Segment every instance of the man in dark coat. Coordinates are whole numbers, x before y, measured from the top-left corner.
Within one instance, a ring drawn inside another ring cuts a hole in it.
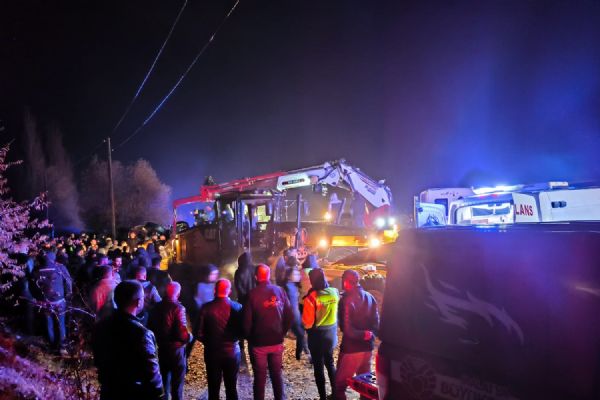
[[[72,280],[65,266],[55,262],[55,253],[49,251],[38,257],[38,264],[33,270],[29,287],[34,298],[41,307],[46,324],[46,332],[47,338],[52,348],[58,351],[62,348],[66,336],[65,317],[65,313],[67,308],[66,299],[70,297],[72,293]]]
[[[155,306],[149,314],[148,326],[156,336],[159,348],[159,363],[167,400],[170,394],[173,400],[183,400],[183,390],[186,370],[187,368],[185,350],[187,344],[193,339],[187,328],[186,311],[183,305],[178,301],[181,290],[180,283],[172,281],[167,284],[165,290],[165,296],[162,301]]]
[[[335,399],[346,400],[345,391],[347,387],[347,380],[357,374],[363,374],[371,371],[371,360],[374,347],[374,339],[379,327],[379,315],[376,301],[373,296],[362,288],[359,283],[359,274],[353,270],[346,270],[342,276],[342,284],[344,289],[338,310],[338,323],[343,333],[335,379]]]
[[[243,326],[244,334],[248,339],[250,347],[251,361],[254,373],[254,400],[264,400],[267,367],[271,379],[275,400],[280,400],[285,398],[283,385],[282,368],[283,340],[292,323],[294,317],[288,298],[281,287],[270,284],[270,269],[267,265],[261,264],[256,267],[256,277],[257,285],[249,294],[247,302],[244,306],[243,319]]]
[[[238,400],[236,384],[240,363],[240,350],[238,341],[241,336],[242,305],[228,298],[231,291],[231,282],[226,279],[219,279],[215,285],[215,299],[205,305],[201,308],[194,334],[204,345],[204,357],[207,371],[208,389],[208,400],[218,400],[222,380],[224,381],[227,400]]]
[[[143,326],[135,316],[144,306],[144,293],[141,284],[136,281],[124,281],[115,288],[114,298],[117,308],[116,312],[96,325],[92,339],[92,344],[95,365],[98,369],[98,377],[101,387],[101,400],[110,400],[143,399],[152,400],[164,398],[163,386],[159,367],[156,342],[154,334]]]

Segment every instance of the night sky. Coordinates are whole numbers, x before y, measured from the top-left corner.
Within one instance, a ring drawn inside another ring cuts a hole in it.
[[[195,194],[205,175],[212,174],[219,181],[306,166],[343,157],[375,178],[386,178],[392,188],[398,208],[408,211],[413,194],[432,186],[509,184],[554,180],[600,180],[600,1],[376,1],[310,1],[243,0],[185,81],[147,127],[113,154],[116,159],[127,161],[144,158],[150,161],[163,181],[173,187],[174,198]],[[23,110],[27,105],[42,125],[56,121],[64,131],[73,161],[87,155],[111,130],[128,104],[167,33],[183,2],[178,0],[92,1],[5,0],[0,7],[0,115],[7,127],[5,137],[18,137]],[[134,131],[183,72],[233,4],[232,0],[191,0],[144,92],[113,139],[115,146]]]

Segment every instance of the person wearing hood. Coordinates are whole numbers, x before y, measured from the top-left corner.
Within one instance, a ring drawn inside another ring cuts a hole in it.
[[[337,319],[339,296],[337,289],[328,286],[323,270],[319,268],[314,268],[310,270],[309,276],[312,287],[304,299],[302,317],[302,323],[308,334],[308,346],[311,354],[315,378],[320,400],[326,400],[327,396],[325,384],[324,366],[327,370],[334,397],[335,395],[335,369],[333,357],[333,352],[337,344]]]
[[[48,340],[51,346],[56,350],[61,350],[66,336],[65,315],[67,306],[66,299],[70,297],[72,292],[72,282],[69,273],[64,265],[55,262],[55,254],[52,252],[47,252],[38,257],[38,264],[34,269],[32,273],[32,278],[29,286],[33,296],[42,307],[43,315],[45,320],[46,334]]]
[[[250,254],[251,253],[245,252],[238,257],[238,267],[234,274],[234,284],[237,296],[237,300],[242,306],[246,303],[249,293],[256,285],[254,273],[255,267],[252,262]]]
[[[256,287],[255,272],[255,266],[254,266],[249,252],[243,252],[238,258],[238,267],[234,274],[234,285],[237,296],[237,300],[242,306],[246,305],[250,291]],[[241,360],[242,370],[246,370],[247,366],[247,360],[244,340],[240,339],[239,343],[240,347]]]

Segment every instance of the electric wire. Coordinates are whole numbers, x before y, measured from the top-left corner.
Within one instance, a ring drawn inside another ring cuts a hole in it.
[[[142,123],[132,134],[127,137],[114,148],[115,150],[121,147],[125,144],[141,131],[150,121],[162,107],[179,86],[203,54],[213,41],[225,23],[232,14],[238,5],[240,0],[236,0],[234,4],[222,20],[208,40],[200,50],[184,72],[179,78],[175,84],[163,98],[156,107]]]
[[[176,26],[188,3],[188,0],[184,0],[184,2],[171,27],[167,35],[147,72],[133,97],[122,115],[114,127],[112,131],[110,136],[113,136],[120,126],[127,115],[130,111],[133,105],[141,93],[146,83],[153,71],[166,46],[174,31]]]
[[[142,81],[136,91],[136,92],[118,121],[113,128],[110,136],[113,136],[120,126],[130,111],[133,105],[140,95],[144,87],[153,71],[176,27],[188,3],[188,0],[184,0],[183,4],[170,28],[168,33],[152,62]],[[106,139],[104,138],[85,156],[82,157],[73,163],[74,168],[97,153],[97,149],[106,143]]]

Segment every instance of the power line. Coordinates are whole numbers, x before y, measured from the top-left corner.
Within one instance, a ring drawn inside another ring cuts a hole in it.
[[[190,64],[174,85],[162,99],[156,107],[136,130],[115,147],[116,150],[125,144],[142,130],[162,107],[174,92],[180,85],[190,71],[212,42],[227,20],[234,11],[239,3],[239,0],[237,0],[232,7],[222,20],[208,40],[198,53]]]
[[[165,47],[171,36],[183,12],[187,5],[188,0],[184,0],[184,2],[166,37],[161,46],[150,67],[137,90],[134,96],[130,102],[126,109],[112,130],[111,135],[115,133],[131,109],[133,105],[139,96],[149,77],[153,71],[159,59],[162,54]]]
[[[169,31],[153,61],[132,99],[111,132],[111,136],[116,132],[131,109],[133,105],[141,93],[146,83],[153,71],[156,65],[173,33],[188,3],[188,0],[184,0],[184,2],[171,26]],[[90,153],[76,161],[73,166],[77,166],[91,157],[96,154],[96,150],[106,143],[106,139],[102,139],[91,151]]]

